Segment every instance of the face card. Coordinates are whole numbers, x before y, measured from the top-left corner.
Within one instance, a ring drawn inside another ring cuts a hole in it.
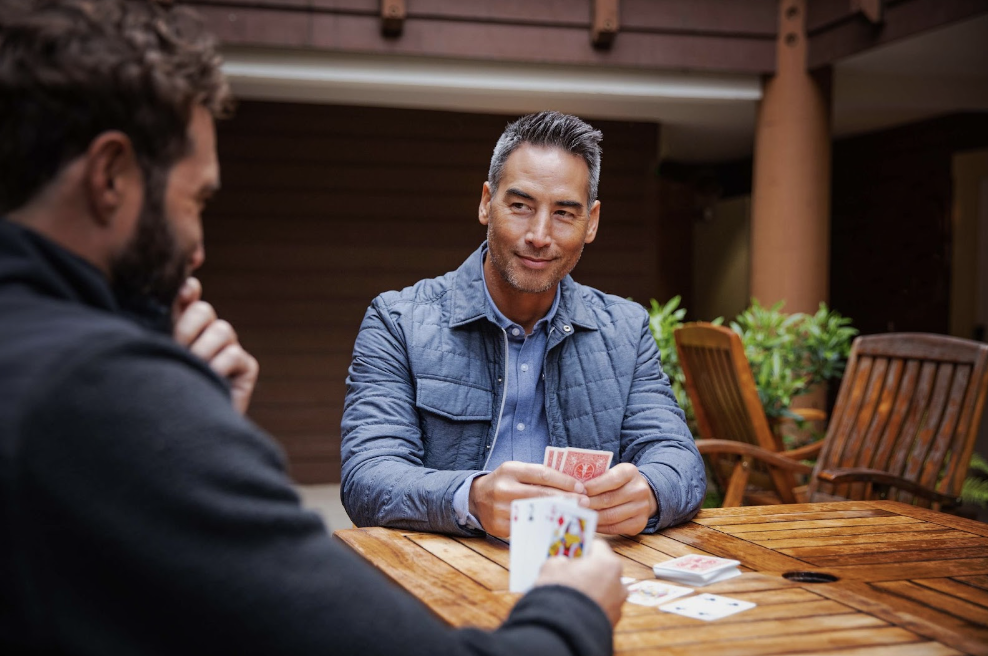
[[[694,589],[668,584],[663,582],[650,580],[644,580],[628,585],[629,594],[627,601],[638,605],[654,607],[667,603],[676,598],[692,593]]]
[[[585,481],[598,477],[608,470],[613,454],[611,452],[583,449],[568,447],[566,452],[560,471],[580,480]]]
[[[709,594],[702,594],[660,606],[659,610],[707,621],[717,620],[755,607],[755,603]]]
[[[588,518],[573,509],[564,508],[550,517],[552,532],[547,552],[548,557],[560,556],[572,559],[582,557],[586,552],[593,534],[588,525]]]
[[[524,592],[532,587],[544,562],[552,555],[578,559],[586,554],[596,529],[597,511],[579,507],[573,500],[562,497],[545,497],[513,501],[512,506],[509,563],[509,591],[514,592]]]

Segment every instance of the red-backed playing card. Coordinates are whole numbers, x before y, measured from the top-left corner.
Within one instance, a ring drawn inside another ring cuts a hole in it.
[[[567,447],[561,466],[556,467],[561,471],[582,481],[590,480],[599,476],[606,472],[612,459],[612,453],[607,451],[601,451]]]

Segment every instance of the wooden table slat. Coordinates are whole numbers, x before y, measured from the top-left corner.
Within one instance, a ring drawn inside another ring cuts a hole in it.
[[[957,656],[963,653],[950,647],[934,642],[921,642],[906,644],[897,644],[894,648],[894,656]],[[870,646],[851,649],[840,648],[836,650],[805,652],[801,656],[886,656],[891,652],[887,646]]]
[[[774,549],[836,545],[876,545],[880,548],[887,548],[892,546],[896,543],[909,543],[909,548],[934,549],[944,546],[940,541],[964,540],[970,538],[971,534],[965,532],[953,530],[946,530],[941,532],[924,532],[857,535],[796,538],[769,540],[751,540],[755,544],[770,547]]]
[[[883,535],[891,533],[924,532],[944,532],[952,530],[935,524],[915,522],[915,523],[888,525],[838,526],[828,528],[794,529],[784,524],[779,525],[779,529],[746,532],[739,534],[729,530],[723,531],[748,540],[760,540],[785,539],[796,534],[803,536],[816,537],[854,535]],[[988,539],[971,535],[980,539]]]
[[[740,536],[749,532],[795,530],[839,527],[862,526],[876,527],[891,526],[902,524],[923,524],[922,520],[909,517],[886,516],[881,517],[844,518],[838,519],[831,518],[812,520],[795,520],[784,522],[776,522],[761,524],[722,525],[718,529],[733,535]]]
[[[798,512],[786,511],[787,506],[774,506],[777,510],[773,513],[716,515],[709,513],[726,509],[708,509],[703,511],[692,522],[711,527],[764,523],[828,519],[875,517],[893,517],[897,516],[894,512],[870,507],[865,509],[851,510],[802,511]]]
[[[839,553],[839,551],[846,551],[846,547],[812,547],[781,550],[784,552],[805,560],[820,568],[843,565],[905,563],[929,560],[931,556],[930,552],[913,549],[898,551],[879,551],[855,554]],[[937,548],[935,555],[937,560],[944,560],[988,557],[988,546],[963,546],[959,548],[955,548],[957,544],[964,541],[959,540],[955,543],[951,543],[951,548]],[[831,549],[837,549],[838,553],[831,556],[807,552],[820,552]]]
[[[955,596],[912,581],[886,581],[872,583],[874,587],[927,606],[936,609],[938,613],[946,613],[967,622],[988,627],[988,608],[981,604],[973,603]]]

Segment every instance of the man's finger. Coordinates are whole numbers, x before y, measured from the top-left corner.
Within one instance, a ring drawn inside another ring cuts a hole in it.
[[[209,362],[225,348],[231,345],[239,345],[236,333],[231,324],[225,320],[217,319],[206,328],[196,339],[190,347],[190,351],[204,360]]]
[[[175,340],[183,346],[190,346],[204,329],[218,319],[215,310],[209,303],[202,301],[195,301],[182,314],[177,321],[173,332]]]
[[[620,463],[594,479],[588,480],[585,484],[587,495],[594,496],[620,489],[631,481],[636,476],[640,474],[637,468],[629,463]]]
[[[586,488],[582,482],[568,475],[543,465],[531,463],[517,463],[512,463],[514,477],[518,482],[550,488],[579,494],[583,494]]]

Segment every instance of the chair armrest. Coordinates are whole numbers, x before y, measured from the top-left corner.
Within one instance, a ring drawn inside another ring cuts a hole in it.
[[[799,416],[803,421],[820,421],[828,419],[825,411],[814,408],[788,408],[791,412]]]
[[[864,483],[893,487],[924,498],[936,503],[947,505],[958,505],[960,501],[959,497],[948,496],[909,480],[878,470],[867,468],[840,468],[821,471],[816,475],[818,479],[831,484]]]
[[[700,453],[705,455],[728,454],[747,456],[771,466],[795,473],[810,474],[813,468],[779,453],[766,450],[750,444],[729,440],[707,439],[697,439],[695,443]]]
[[[823,440],[819,440],[819,441],[794,449],[782,452],[781,455],[794,460],[812,459],[817,457],[823,445]]]

